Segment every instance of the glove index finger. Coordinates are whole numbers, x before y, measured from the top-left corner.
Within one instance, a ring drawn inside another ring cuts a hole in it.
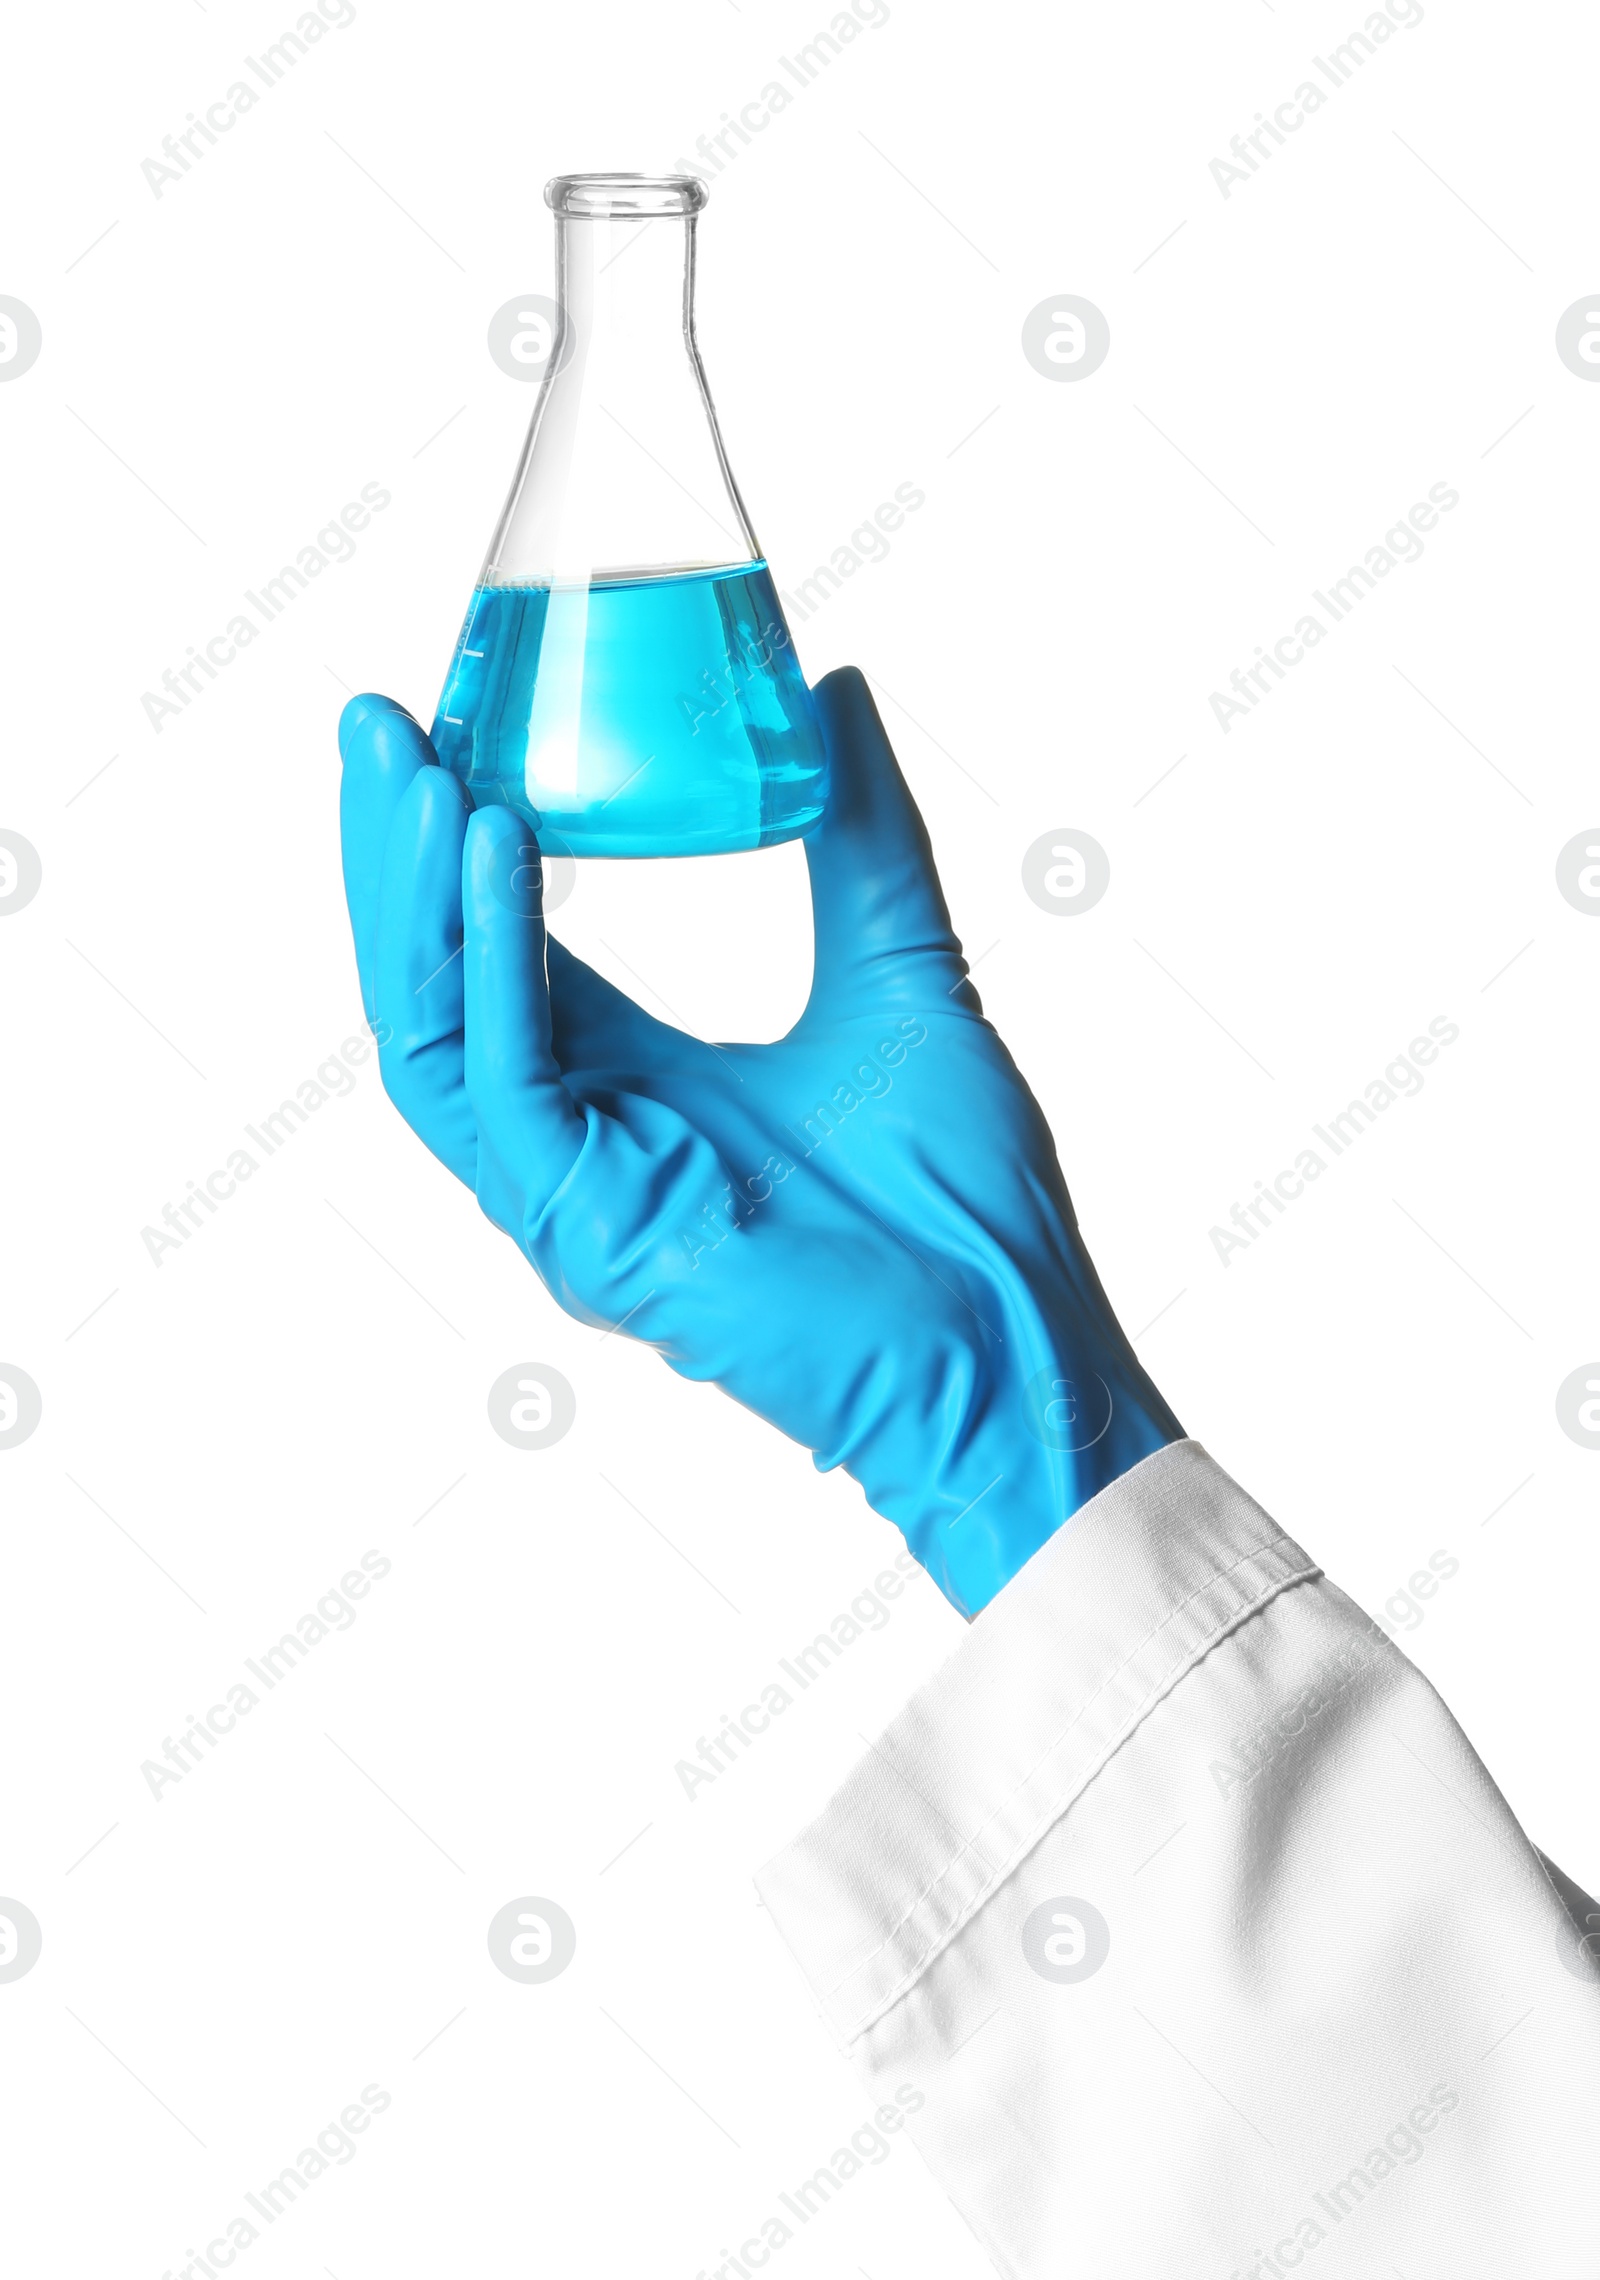
[[[494,806],[474,812],[466,828],[462,860],[463,962],[466,1088],[480,1134],[479,1195],[486,1211],[501,1225],[519,1231],[529,1211],[536,1213],[572,1167],[584,1139],[585,1121],[567,1090],[554,1054],[542,903],[542,866],[532,830],[509,808]]]
[[[421,766],[437,764],[431,741],[413,717],[393,699],[375,693],[354,697],[341,714],[338,733],[343,769],[340,798],[343,875],[365,1013],[369,1024],[375,1020],[374,975],[378,908],[384,851],[392,822],[405,793]]]

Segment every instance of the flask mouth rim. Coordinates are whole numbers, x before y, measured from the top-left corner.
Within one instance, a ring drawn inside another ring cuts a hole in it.
[[[710,193],[704,180],[692,175],[650,176],[633,172],[612,171],[574,174],[554,178],[545,185],[544,200],[557,216],[587,219],[681,217],[697,214],[706,204]]]

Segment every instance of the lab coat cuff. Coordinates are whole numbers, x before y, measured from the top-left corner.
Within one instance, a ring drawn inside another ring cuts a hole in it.
[[[902,1999],[1196,1663],[1276,1596],[1322,1573],[1304,1551],[1191,1439],[1163,1447],[1095,1496],[1036,1553],[974,1622],[960,1647],[899,1713],[816,1820],[758,1873],[757,1888],[834,2034],[847,2049]]]

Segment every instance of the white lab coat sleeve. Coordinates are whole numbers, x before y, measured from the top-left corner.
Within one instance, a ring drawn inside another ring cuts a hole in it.
[[[757,1887],[830,2025],[894,2127],[902,2117],[936,2178],[1003,2274],[1081,2280],[1276,2280],[1303,2269],[1314,2280],[1465,2280],[1600,2274],[1600,1915],[1537,1854],[1448,1710],[1408,1660],[1194,1441],[1155,1453],[1084,1507],[1009,1583],[805,1832],[760,1874]]]

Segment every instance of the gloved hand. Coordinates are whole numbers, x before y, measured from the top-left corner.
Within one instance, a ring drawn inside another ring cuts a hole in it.
[[[345,881],[367,1016],[380,1030],[385,1089],[426,1146],[471,1187],[568,1313],[649,1342],[683,1376],[711,1380],[812,1451],[821,1470],[843,1464],[958,1609],[974,1615],[1084,1500],[1182,1430],[1131,1352],[1083,1248],[1048,1126],[967,979],[922,825],[860,673],[831,673],[815,692],[830,757],[830,804],[807,843],[816,936],[813,986],[802,1018],[780,1043],[713,1047],[653,1018],[544,932],[532,831],[504,806],[477,811],[413,719],[386,697],[357,697],[340,720]]]

